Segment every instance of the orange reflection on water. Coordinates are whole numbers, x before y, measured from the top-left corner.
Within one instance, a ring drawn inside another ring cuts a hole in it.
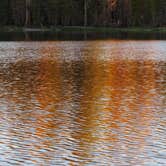
[[[152,150],[157,150],[149,146],[149,141],[152,145],[155,124],[161,125],[155,113],[162,114],[163,112],[165,98],[162,92],[165,88],[163,79],[165,79],[164,61],[156,61],[153,55],[158,49],[149,44],[147,48],[142,42],[140,45],[136,42],[109,41],[103,43],[98,41],[92,42],[48,42],[44,44],[40,43],[36,51],[39,58],[26,62],[24,58],[16,63],[10,65],[6,68],[0,67],[0,79],[3,84],[0,90],[5,95],[1,98],[6,101],[4,105],[1,100],[1,109],[6,108],[7,112],[3,111],[0,114],[0,119],[8,123],[7,132],[8,137],[17,139],[19,144],[11,142],[5,142],[7,147],[10,144],[19,145],[18,150],[21,154],[23,146],[27,144],[31,148],[26,148],[25,152],[31,156],[31,163],[44,163],[48,165],[52,163],[63,163],[73,165],[84,165],[93,163],[102,164],[106,164],[110,163],[124,165],[129,162],[130,165],[143,164],[152,160],[149,156]],[[27,48],[20,54],[24,55]],[[149,57],[143,58],[143,53]],[[150,48],[149,55],[147,55],[148,48]],[[17,155],[12,153],[12,156],[17,157]],[[151,54],[154,58],[149,58]],[[5,74],[5,70],[10,71]],[[7,113],[8,117],[4,120]],[[18,160],[22,157],[19,156]],[[12,73],[13,77],[9,73]]]

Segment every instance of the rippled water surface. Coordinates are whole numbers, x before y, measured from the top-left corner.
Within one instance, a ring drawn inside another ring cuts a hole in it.
[[[0,42],[0,152],[0,165],[4,166],[17,165],[40,165],[47,166],[62,165],[113,166],[162,166],[166,165],[166,102],[166,41],[133,41],[108,40],[102,41],[31,42]]]

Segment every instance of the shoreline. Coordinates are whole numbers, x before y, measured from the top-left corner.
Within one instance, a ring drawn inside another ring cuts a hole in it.
[[[4,26],[5,27],[0,27],[0,31],[1,33],[4,32],[79,32],[96,33],[112,33],[114,32],[119,33],[123,32],[130,33],[164,33],[165,35],[166,31],[166,27],[151,28],[147,27],[131,27],[125,28],[101,27],[85,27],[87,28],[80,26],[67,26],[63,27],[59,26],[55,27],[44,27],[40,28],[34,27],[36,28],[31,27],[27,28],[26,27]]]

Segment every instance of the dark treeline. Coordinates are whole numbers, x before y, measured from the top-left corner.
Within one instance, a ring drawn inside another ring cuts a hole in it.
[[[166,0],[1,0],[0,5],[0,25],[31,26],[107,26],[116,27],[139,26],[156,26],[160,27],[166,25]]]

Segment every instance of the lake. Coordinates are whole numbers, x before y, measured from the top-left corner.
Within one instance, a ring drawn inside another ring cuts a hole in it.
[[[166,40],[93,40],[91,41],[70,41],[6,42],[0,42],[0,152],[0,165],[8,166],[13,165],[42,165],[46,166],[55,165],[104,166],[108,165],[113,166],[162,166],[166,165],[166,102]]]
[[[164,32],[141,32],[143,31],[135,32],[128,32],[114,31],[110,32],[106,31],[101,32],[85,31],[73,31],[75,30],[69,31],[41,31],[39,30],[35,31],[31,30],[32,31],[18,32],[14,32],[16,31],[10,32],[4,32],[0,31],[0,41],[51,41],[71,41],[76,40],[74,41],[87,40],[91,40],[89,41],[98,40],[103,40],[116,39],[127,40],[125,39],[132,40],[166,40],[166,33]]]

